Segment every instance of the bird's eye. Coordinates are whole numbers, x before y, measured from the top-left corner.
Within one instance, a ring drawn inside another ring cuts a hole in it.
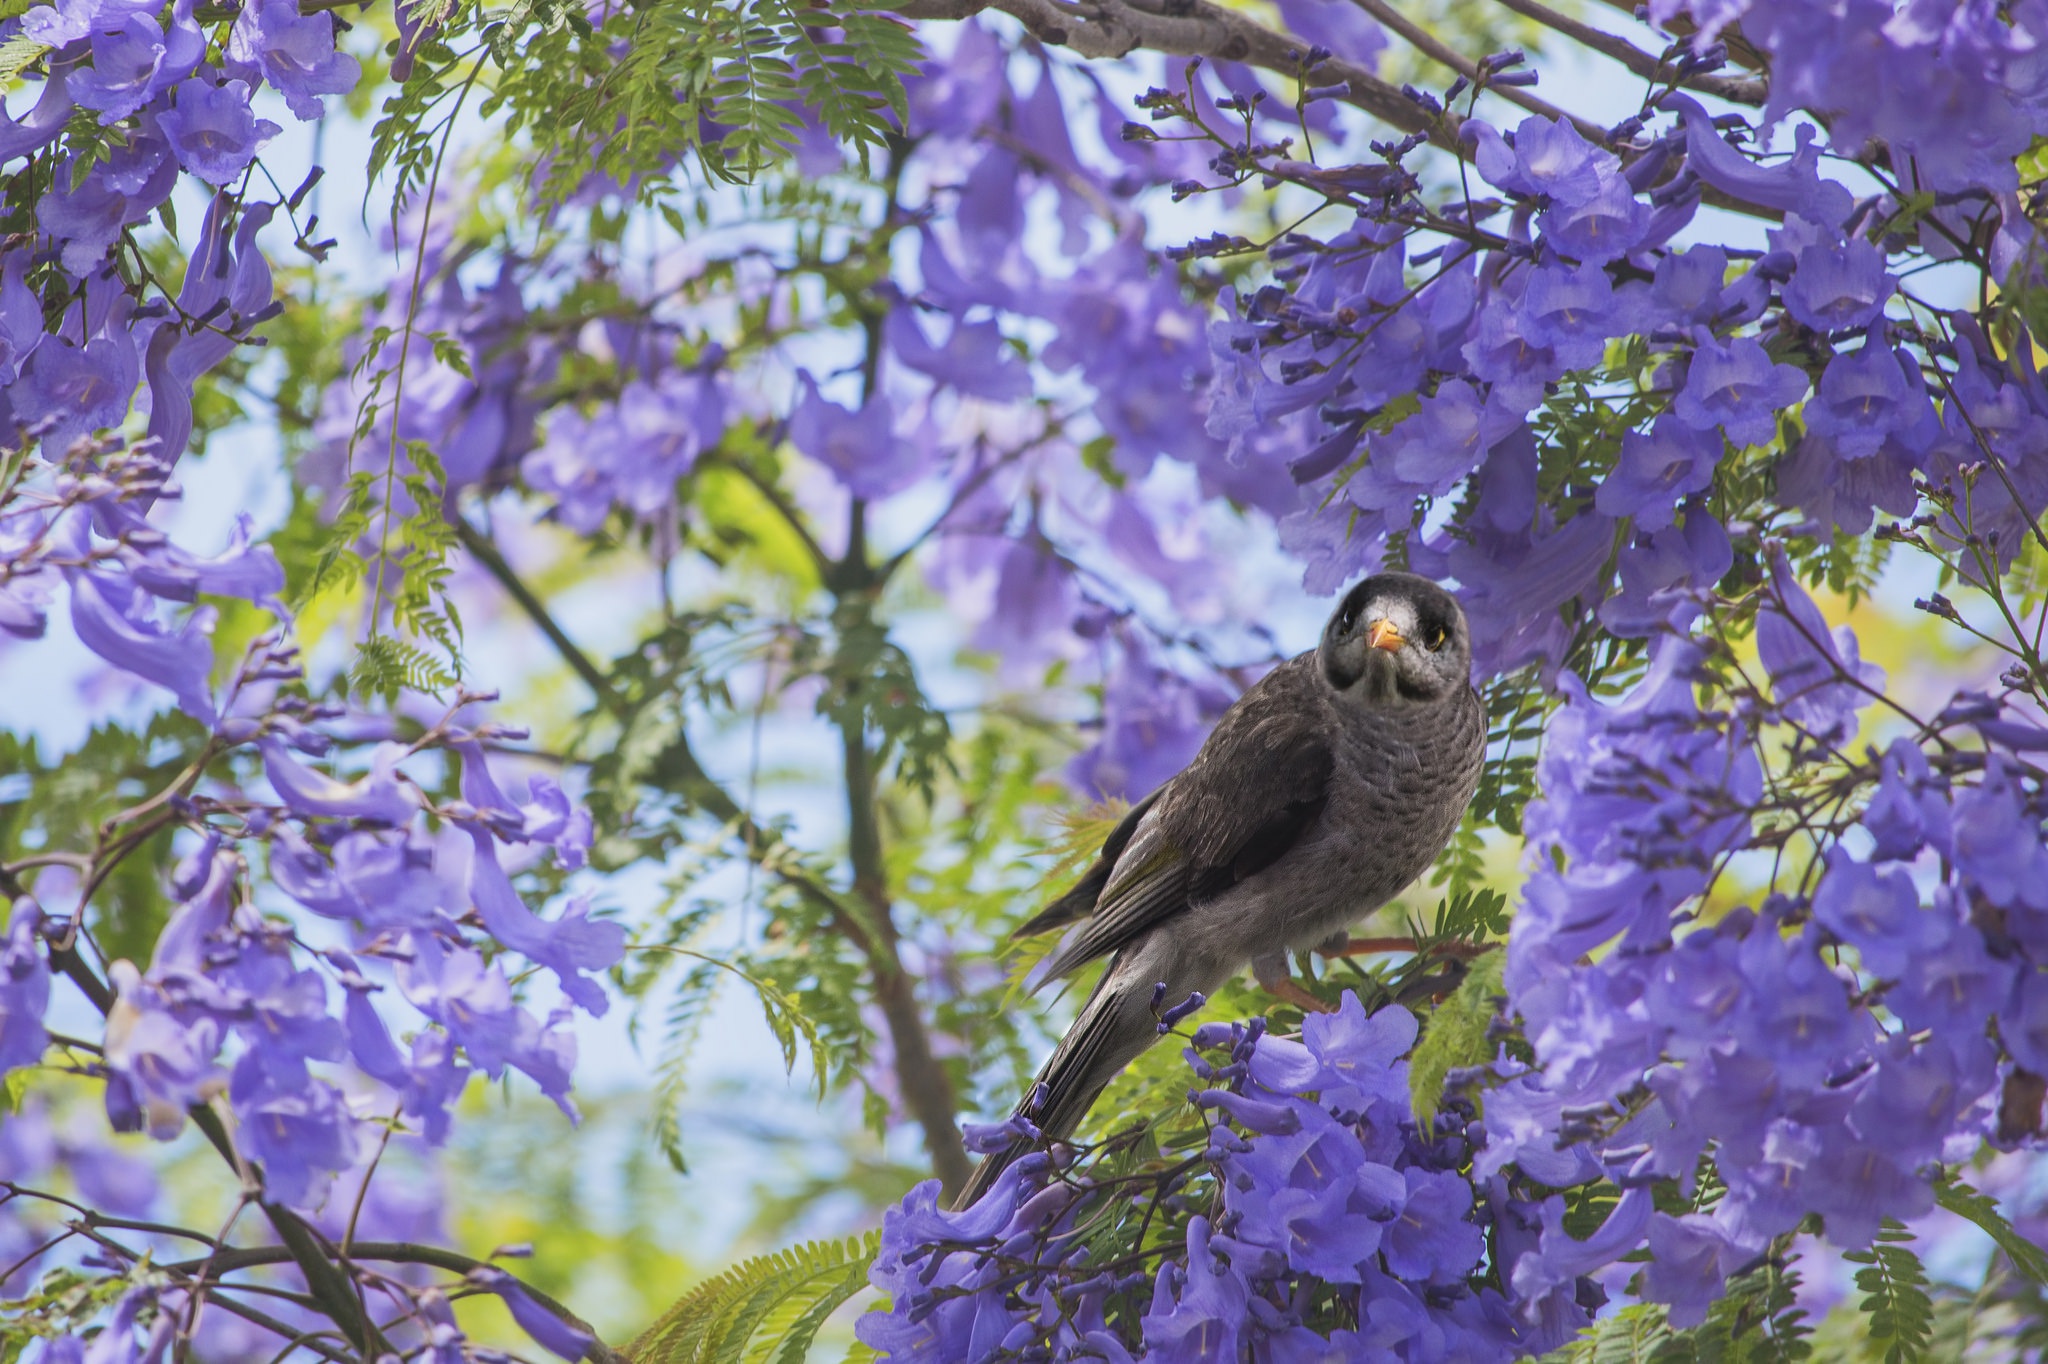
[[[1426,649],[1433,653],[1442,649],[1448,639],[1448,633],[1444,627],[1438,626],[1432,629],[1424,641]]]

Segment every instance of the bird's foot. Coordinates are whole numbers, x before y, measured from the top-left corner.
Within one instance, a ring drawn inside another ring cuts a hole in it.
[[[1335,1013],[1335,1007],[1315,996],[1290,977],[1283,977],[1275,981],[1260,982],[1269,993],[1307,1013]]]

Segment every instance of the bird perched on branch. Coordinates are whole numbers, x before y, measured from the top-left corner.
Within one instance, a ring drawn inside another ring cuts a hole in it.
[[[1449,842],[1477,786],[1486,744],[1485,714],[1470,684],[1470,638],[1464,614],[1452,595],[1424,577],[1385,572],[1353,586],[1328,621],[1318,647],[1277,667],[1228,709],[1191,764],[1127,812],[1079,883],[1018,929],[1019,936],[1070,928],[1070,936],[1049,960],[1036,989],[1106,955],[1111,962],[1017,1111],[1050,1139],[1069,1137],[1108,1082],[1159,1037],[1158,1005],[1209,994],[1249,962],[1266,987],[1299,999],[1301,989],[1288,978],[1287,953],[1342,940],[1350,925],[1391,899],[1430,865]],[[1023,1139],[985,1158],[955,1205],[970,1206],[1031,1143]]]

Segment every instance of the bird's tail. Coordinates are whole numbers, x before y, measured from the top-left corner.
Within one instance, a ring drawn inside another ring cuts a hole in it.
[[[1111,1079],[1158,1037],[1149,991],[1134,993],[1114,962],[1097,984],[1073,1026],[1065,1034],[1013,1116],[1030,1120],[1043,1135],[1039,1142],[1023,1137],[984,1157],[953,1205],[957,1211],[974,1205],[1015,1161],[1040,1145],[1070,1137]]]

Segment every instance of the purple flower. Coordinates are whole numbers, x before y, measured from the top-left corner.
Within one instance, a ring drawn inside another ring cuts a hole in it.
[[[1679,499],[1708,489],[1724,449],[1719,435],[1711,430],[1698,430],[1667,414],[1660,415],[1648,431],[1631,430],[1624,433],[1616,467],[1595,492],[1595,506],[1608,516],[1632,518],[1637,530],[1654,531],[1671,526]]]
[[[310,1085],[307,1061],[336,1061],[345,1055],[346,1041],[342,1024],[328,1014],[325,982],[317,972],[297,967],[289,947],[273,942],[246,943],[230,964],[214,972],[216,979],[236,992],[238,1008],[236,1028],[249,1047],[238,1063],[238,1085],[244,1068],[249,1072],[248,1084],[260,1079],[263,1085],[281,1092],[301,1093]]]
[[[222,1078],[214,1060],[221,1042],[221,1023],[204,1012],[178,1010],[160,987],[143,979],[130,962],[115,961],[109,973],[118,995],[107,1021],[103,1054],[109,1071],[105,1104],[114,1129],[128,1132],[146,1127],[157,1139],[168,1139],[182,1129],[188,1106],[221,1089]]]
[[[159,125],[183,167],[214,186],[226,186],[242,174],[261,147],[281,131],[279,125],[257,118],[250,107],[250,87],[242,80],[229,80],[217,86],[196,77],[177,86],[175,108],[159,116]]]
[[[1475,161],[1482,175],[1498,188],[1520,194],[1583,202],[1598,193],[1603,178],[1619,169],[1618,158],[1587,143],[1568,120],[1529,116],[1514,131],[1512,148],[1492,127],[1477,121],[1465,125],[1478,140]]]
[[[1666,627],[1683,629],[1701,612],[1699,593],[1719,582],[1733,565],[1733,547],[1724,527],[1704,510],[1690,510],[1682,528],[1670,527],[1642,537],[1622,549],[1616,563],[1621,588],[1599,606],[1599,619],[1609,630],[1626,637],[1644,637]]]
[[[1592,265],[1607,263],[1635,249],[1651,224],[1651,209],[1639,200],[1627,180],[1617,172],[1602,176],[1597,190],[1581,199],[1557,199],[1538,217],[1547,245],[1560,254]]]
[[[1841,1128],[1821,1128],[1826,1139],[1824,1154],[1805,1168],[1801,1189],[1809,1206],[1821,1215],[1829,1239],[1841,1246],[1865,1246],[1875,1238],[1886,1218],[1903,1221],[1922,1216],[1934,1207],[1932,1185],[1914,1167],[1920,1163],[1887,1142],[1866,1142],[1849,1139]]]
[[[1932,846],[1945,857],[1951,854],[1951,814],[1946,784],[1935,778],[1920,747],[1907,738],[1896,739],[1885,751],[1880,766],[1877,789],[1865,809],[1861,822],[1874,840],[1874,856],[1879,859],[1911,860],[1926,846]]]
[[[1728,258],[1720,248],[1708,245],[1696,245],[1683,252],[1671,252],[1658,261],[1646,311],[1658,322],[1677,326],[1712,325],[1727,306],[1725,290]]]
[[[1040,535],[1028,534],[1014,538],[1003,537],[994,547],[995,585],[991,609],[970,638],[974,647],[1000,656],[1008,669],[1042,665],[1070,635],[1082,605],[1072,566]]]
[[[235,1066],[229,1093],[239,1123],[238,1139],[246,1153],[262,1166],[266,1194],[293,1207],[310,1208],[320,1204],[335,1175],[357,1160],[357,1121],[349,1114],[341,1093],[331,1084],[316,1080],[296,1089],[277,1088],[250,1052]]]
[[[1875,453],[1895,434],[1918,432],[1912,442],[1924,447],[1938,435],[1934,410],[1921,383],[1917,366],[1906,354],[1889,349],[1874,335],[1857,351],[1837,354],[1830,362],[1802,415],[1809,430],[1827,442],[1839,458],[1858,461]]]
[[[1921,910],[1919,896],[1908,876],[1897,870],[1881,872],[1852,858],[1839,846],[1829,854],[1827,872],[1815,894],[1813,904],[1814,917],[1835,936],[1857,950],[1865,969],[1882,978],[1898,978],[1914,955],[1937,948],[1945,942],[1955,926]]]
[[[43,915],[34,900],[25,897],[14,903],[6,936],[0,944],[0,1075],[39,1062],[49,1042],[43,1021],[49,1003],[50,977],[39,939]]]
[[[209,207],[177,302],[182,317],[213,319],[207,326],[165,324],[152,336],[144,362],[150,393],[149,437],[154,441],[153,456],[173,465],[186,449],[192,430],[192,395],[196,381],[233,351],[241,322],[272,303],[273,282],[269,264],[255,244],[255,235],[272,219],[273,204],[245,205],[230,244],[228,229],[234,220],[232,196],[216,195]],[[226,312],[215,314],[224,301]]]
[[[1709,1219],[1695,1213],[1678,1219],[1661,1213],[1654,1214],[1646,1235],[1651,1261],[1644,1271],[1643,1292],[1645,1300],[1667,1304],[1672,1327],[1683,1331],[1703,1322],[1709,1306],[1722,1292],[1726,1275],[1725,1258],[1735,1258],[1726,1237]]]
[[[1807,391],[1806,375],[1794,366],[1773,363],[1759,342],[1747,336],[1725,341],[1703,340],[1691,357],[1684,384],[1671,409],[1680,420],[1700,431],[1721,427],[1737,446],[1766,444],[1777,432],[1777,413],[1791,406]]]
[[[1287,32],[1326,48],[1347,60],[1371,70],[1377,66],[1377,58],[1388,44],[1382,28],[1357,7],[1338,0],[1278,0],[1278,6]]]
[[[1478,467],[1486,452],[1520,424],[1517,415],[1490,405],[1472,384],[1456,380],[1443,383],[1435,394],[1422,400],[1419,411],[1373,441],[1373,469],[1388,468],[1399,478],[1430,496],[1442,496]]]
[[[1927,1038],[1916,1045],[1905,1037],[1889,1037],[1878,1052],[1873,1072],[1863,1083],[1848,1116],[1848,1126],[1866,1141],[1884,1146],[1910,1163],[1937,1160],[1964,1110],[1991,1090],[1997,1081],[1997,1058],[1994,1046],[1980,1032],[1973,1036]]]
[[[1388,1224],[1380,1246],[1389,1272],[1401,1279],[1417,1282],[1451,1283],[1461,1281],[1476,1267],[1485,1248],[1484,1232],[1472,1221],[1473,1193],[1469,1181],[1452,1172],[1429,1172],[1411,1166],[1404,1173],[1409,1188],[1402,1211]]]
[[[1533,343],[1549,347],[1567,368],[1582,368],[1599,362],[1609,336],[1628,331],[1628,323],[1616,308],[1616,298],[1604,270],[1591,263],[1572,268],[1554,265],[1541,266],[1531,274],[1522,304],[1524,330]]]
[[[63,129],[73,107],[68,90],[68,81],[61,68],[45,79],[42,93],[28,113],[17,121],[0,108],[0,165],[39,150],[55,138]],[[33,10],[24,20],[24,33],[37,12]]]
[[[1675,92],[1663,96],[1662,105],[1680,112],[1686,138],[1688,167],[1707,183],[1747,203],[1785,210],[1828,228],[1839,228],[1853,208],[1853,197],[1842,184],[1819,179],[1817,168],[1820,154],[1811,126],[1801,124],[1797,131],[1798,147],[1790,161],[1769,167],[1756,164],[1721,138],[1710,115],[1690,96]]]
[[[1190,761],[1218,715],[1227,707],[1230,698],[1216,685],[1197,682],[1153,663],[1142,645],[1129,641],[1104,681],[1102,735],[1095,745],[1076,757],[1068,767],[1068,778],[1085,793],[1136,799],[1152,790]]]
[[[180,0],[174,9],[172,28],[167,35],[151,16],[131,13],[114,26],[97,28],[91,38],[92,64],[70,74],[70,95],[79,105],[99,111],[103,127],[119,123],[191,73],[204,51],[204,40],[191,16],[192,0]]]
[[[789,437],[799,451],[826,467],[851,494],[875,501],[906,489],[926,473],[931,457],[929,441],[922,436],[903,437],[896,434],[894,409],[886,395],[873,395],[857,413],[824,399],[807,373],[801,380],[802,394],[789,421]]]
[[[1970,924],[1957,922],[1954,898],[1944,886],[1937,889],[1932,913],[1945,916],[1955,925],[1941,947],[1909,956],[1902,974],[1885,996],[1886,1006],[1911,1029],[1930,1029],[1943,1036],[1978,1031],[2009,988],[2015,972],[2012,964],[1988,955],[1982,933]]]
[[[510,1065],[528,1075],[567,1115],[575,1116],[567,1094],[577,1045],[560,1017],[551,1016],[545,1028],[514,1001],[501,965],[485,963],[480,953],[464,945],[450,945],[433,933],[415,932],[404,935],[411,959],[399,963],[397,976],[407,998],[462,1046],[469,1060],[494,1080]]]
[[[539,1345],[572,1364],[581,1359],[593,1340],[591,1334],[572,1325],[536,1301],[518,1281],[504,1271],[495,1267],[483,1267],[469,1271],[469,1281],[499,1296],[520,1328]]]
[[[32,426],[41,423],[43,449],[58,457],[78,439],[119,424],[126,415],[137,382],[137,365],[132,337],[125,326],[116,326],[81,347],[65,336],[46,336],[30,356],[21,379],[9,392],[21,421]]]
[[[1780,543],[1767,547],[1773,599],[1757,613],[1758,654],[1772,682],[1773,695],[1785,716],[1823,742],[1843,741],[1853,733],[1856,713],[1883,689],[1883,670],[1861,662],[1854,633],[1846,626],[1830,631],[1818,608],[1799,583]]]
[[[610,1001],[600,984],[580,973],[607,970],[623,955],[625,928],[618,923],[590,920],[588,900],[575,898],[556,922],[540,920],[520,901],[496,856],[495,844],[489,834],[473,826],[468,831],[473,847],[470,894],[487,930],[501,943],[555,973],[565,994],[595,1017],[606,1013]]]
[[[963,394],[1000,402],[1014,402],[1030,396],[1031,382],[1028,368],[1006,345],[994,319],[971,323],[957,317],[951,319],[950,334],[942,347],[929,343],[913,309],[905,305],[891,311],[883,329],[890,350],[903,364]]]
[[[2010,998],[1998,1011],[1998,1029],[2007,1051],[2017,1064],[2038,1075],[2048,1074],[2048,977],[2037,971],[2028,971],[2019,978]]]
[[[396,765],[405,756],[404,746],[394,743],[380,744],[372,758],[372,772],[352,783],[338,781],[303,766],[294,759],[276,739],[267,739],[260,744],[267,778],[289,809],[303,816],[367,820],[399,827],[409,822],[419,807],[397,778]]]
[[[2039,814],[2028,809],[2027,795],[2006,759],[1994,753],[1986,759],[1984,781],[1954,797],[1954,863],[1968,885],[1998,907],[2009,908],[2024,904],[2038,910],[2048,909],[2048,848],[2043,848]]]
[[[158,14],[161,7],[146,0],[55,0],[51,3],[30,7],[23,17],[22,32],[37,41],[61,48],[89,37],[93,32],[119,30],[130,16]]]
[[[1866,327],[1879,319],[1896,282],[1886,271],[1884,254],[1866,240],[1855,236],[1839,247],[1816,243],[1800,249],[1796,271],[1781,291],[1786,308],[1800,322],[1819,331],[1829,332]]]
[[[181,627],[167,627],[156,621],[149,599],[130,579],[94,572],[67,572],[71,589],[72,621],[81,643],[113,666],[172,692],[183,711],[210,726],[217,717],[209,681],[213,660],[211,637],[216,615],[209,606],[194,609]]]
[[[555,781],[538,774],[529,781],[527,803],[518,806],[505,795],[490,772],[484,749],[475,739],[452,744],[462,761],[462,790],[465,799],[483,816],[497,836],[508,840],[542,842],[554,847],[564,869],[575,870],[582,866],[591,844],[592,826],[589,812],[572,801]]]
[[[1530,337],[1531,322],[1520,299],[1494,291],[1478,311],[1470,339],[1463,343],[1461,353],[1473,375],[1491,385],[1490,396],[1518,411],[1529,411],[1542,401],[1545,386],[1565,373],[1565,363],[1553,350]]]
[[[1191,1218],[1187,1235],[1188,1259],[1185,1270],[1169,1264],[1160,1269],[1151,1307],[1143,1319],[1147,1360],[1162,1364],[1219,1364],[1239,1358],[1239,1343],[1246,1328],[1247,1292],[1242,1279],[1217,1263],[1210,1246],[1210,1229],[1206,1217]]]
[[[327,14],[302,15],[297,0],[252,0],[241,12],[231,32],[225,51],[227,74],[254,87],[265,79],[283,94],[293,115],[302,120],[317,119],[326,113],[322,95],[346,93],[353,89],[361,72],[355,58],[335,51],[333,19]]]
[[[423,1139],[435,1147],[445,1141],[450,1125],[452,1108],[474,1072],[458,1064],[449,1035],[431,1028],[415,1034],[408,1053],[401,1052],[369,998],[370,984],[358,978],[359,983],[350,983],[344,1013],[350,1056],[358,1067],[398,1095],[404,1112],[420,1121]]]

